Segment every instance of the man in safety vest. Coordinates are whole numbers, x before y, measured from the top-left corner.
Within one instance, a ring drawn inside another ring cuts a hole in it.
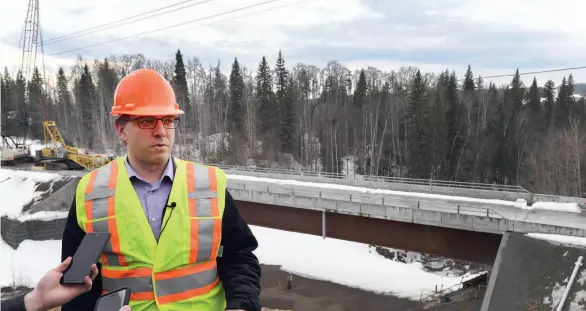
[[[112,237],[98,263],[99,273],[90,292],[76,298],[62,307],[62,311],[77,310],[93,310],[97,298],[102,294],[127,286],[132,291],[130,305],[133,311],[150,310],[177,310],[218,311],[231,310],[260,311],[260,265],[253,251],[257,246],[257,240],[241,216],[233,199],[226,189],[226,174],[219,168],[197,164],[170,156],[179,122],[178,116],[184,114],[176,103],[175,94],[170,84],[158,72],[142,68],[125,76],[117,86],[111,114],[117,117],[115,124],[116,132],[126,147],[127,154],[85,175],[79,182],[64,231],[62,243],[62,258],[72,257],[87,232],[110,232]]]

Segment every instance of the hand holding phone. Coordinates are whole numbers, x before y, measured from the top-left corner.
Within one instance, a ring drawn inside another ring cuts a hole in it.
[[[89,233],[86,233],[80,245],[76,251],[71,262],[61,279],[61,284],[70,284],[79,285],[85,283],[85,277],[91,275],[92,264],[96,264],[110,239],[111,235],[109,232],[93,232]]]
[[[121,311],[130,310],[130,307],[128,305],[130,298],[131,290],[128,288],[122,288],[112,292],[103,295],[99,297],[96,303],[94,311]]]

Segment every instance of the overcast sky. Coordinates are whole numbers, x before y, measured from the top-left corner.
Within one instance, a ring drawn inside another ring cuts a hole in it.
[[[86,59],[102,58],[114,54],[143,52],[147,57],[163,60],[172,59],[178,47],[186,57],[196,56],[206,65],[220,63],[227,74],[235,56],[243,64],[255,70],[262,56],[266,56],[273,68],[279,48],[283,51],[287,67],[302,62],[324,67],[328,60],[340,60],[352,69],[369,66],[390,70],[409,65],[418,66],[424,71],[438,72],[445,68],[455,70],[461,78],[467,65],[471,65],[475,75],[487,76],[513,73],[517,67],[522,72],[570,67],[586,66],[586,0],[407,0],[280,0],[216,17],[211,16],[263,2],[268,0],[122,0],[86,0],[82,1],[53,0],[39,2],[43,41],[181,2],[185,3],[165,10],[179,9],[174,12],[86,35],[45,44],[45,67],[54,73],[60,64],[68,68],[80,53]],[[12,70],[21,62],[18,45],[29,0],[4,0],[0,6],[0,64]],[[193,20],[186,25],[76,51],[61,53],[67,51]],[[537,74],[540,86],[548,79],[553,79],[557,85],[568,72]],[[572,71],[577,82],[586,82],[586,69]],[[491,79],[499,84],[511,81],[507,78]],[[526,84],[531,82],[533,75],[523,76]]]

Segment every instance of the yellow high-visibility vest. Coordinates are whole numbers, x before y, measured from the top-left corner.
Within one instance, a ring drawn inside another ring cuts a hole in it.
[[[111,232],[111,238],[100,258],[103,294],[126,286],[132,290],[130,305],[133,311],[150,310],[182,310],[223,311],[226,305],[224,288],[218,276],[216,261],[220,248],[226,184],[226,175],[223,170],[175,158],[176,171],[168,202],[175,202],[175,207],[166,211],[162,224],[165,228],[157,243],[137,195],[130,181],[125,165],[125,157],[121,157],[83,176],[76,188],[77,223],[86,232]]]

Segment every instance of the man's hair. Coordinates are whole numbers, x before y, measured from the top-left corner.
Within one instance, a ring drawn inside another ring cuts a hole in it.
[[[124,125],[130,121],[130,117],[127,115],[121,115],[115,120],[115,124],[120,126],[123,125]]]

